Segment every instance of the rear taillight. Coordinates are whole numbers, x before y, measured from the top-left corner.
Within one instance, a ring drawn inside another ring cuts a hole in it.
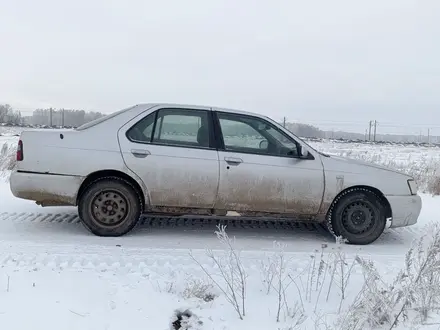
[[[23,144],[22,140],[19,140],[17,149],[16,158],[17,161],[23,161],[24,156],[23,153]]]

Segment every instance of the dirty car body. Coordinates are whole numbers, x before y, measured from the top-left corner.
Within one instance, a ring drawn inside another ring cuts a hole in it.
[[[325,222],[333,233],[345,236],[354,243],[367,244],[377,239],[385,226],[396,227],[408,226],[416,223],[421,209],[421,201],[413,178],[388,168],[321,153],[268,117],[250,112],[212,107],[174,104],[139,104],[88,123],[76,129],[46,130],[27,130],[21,133],[17,155],[17,169],[11,174],[10,189],[16,197],[32,200],[43,206],[78,206],[80,216],[87,228],[97,235],[108,236],[121,236],[133,228],[142,213],[157,213],[175,215],[223,215],[233,210],[241,216],[276,218],[282,220]]]

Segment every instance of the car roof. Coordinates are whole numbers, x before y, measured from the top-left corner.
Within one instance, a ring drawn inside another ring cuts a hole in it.
[[[147,111],[153,108],[177,108],[181,107],[189,110],[194,109],[194,110],[201,109],[208,109],[214,111],[222,111],[230,113],[240,114],[264,118],[268,120],[273,121],[272,119],[264,115],[235,109],[216,107],[204,105],[187,104],[171,103],[139,103],[117,111],[109,114],[107,116],[101,117],[86,123],[75,129],[79,131],[98,126],[103,125],[109,126],[114,125],[113,119],[118,118],[116,121],[124,120],[129,121]]]
[[[192,104],[172,103],[141,103],[136,105],[136,107],[145,108],[149,108],[158,106],[163,107],[176,107],[193,108],[195,109],[203,107],[204,108],[209,108],[214,111],[222,111],[232,113],[262,117],[267,118],[265,115],[254,112],[247,111],[236,109],[221,107],[209,105],[197,104]]]

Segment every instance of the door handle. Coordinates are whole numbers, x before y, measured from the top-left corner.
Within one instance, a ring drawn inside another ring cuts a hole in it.
[[[144,158],[151,154],[148,150],[140,149],[131,149],[131,152],[135,157],[140,158]]]
[[[231,157],[225,157],[224,159],[229,165],[233,165],[236,166],[240,164],[241,163],[243,163],[243,160],[239,158]]]

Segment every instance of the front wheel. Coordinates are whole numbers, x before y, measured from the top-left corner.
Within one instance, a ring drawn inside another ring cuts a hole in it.
[[[142,206],[140,198],[133,187],[127,182],[118,178],[103,178],[92,183],[81,196],[78,205],[79,216],[83,224],[94,234],[98,236],[103,236],[112,237],[124,235],[133,229],[140,218]]]
[[[368,190],[360,188],[355,188],[348,191],[338,198],[332,206],[328,215],[328,226],[331,232],[336,236],[347,240],[351,244],[364,245],[369,244],[375,241],[380,237],[384,230],[386,225],[386,214],[384,206],[379,196]]]

